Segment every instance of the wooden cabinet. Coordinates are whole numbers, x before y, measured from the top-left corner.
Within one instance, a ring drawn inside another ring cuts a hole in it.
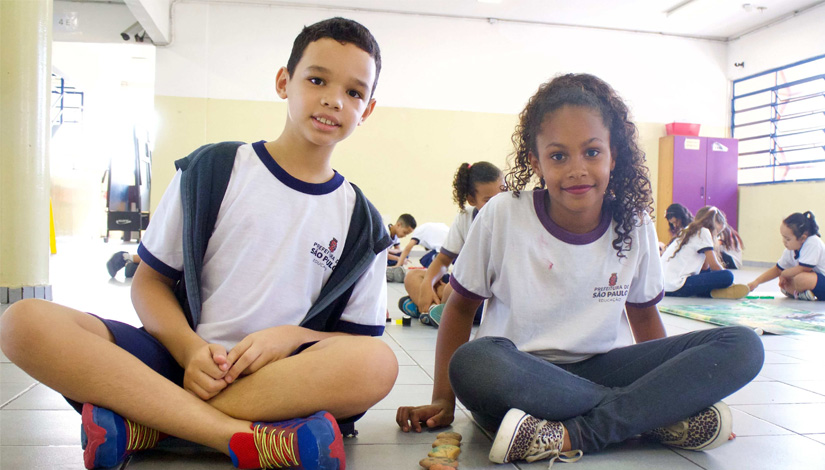
[[[738,229],[738,140],[725,138],[682,136],[665,136],[659,140],[659,163],[656,224],[657,232],[660,240],[667,243],[670,237],[665,212],[667,207],[673,203],[679,203],[685,206],[693,213],[707,205],[716,206],[724,212],[731,227]]]

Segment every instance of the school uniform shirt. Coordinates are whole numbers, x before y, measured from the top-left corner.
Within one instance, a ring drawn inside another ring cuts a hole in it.
[[[455,260],[463,247],[474,219],[477,215],[479,211],[473,207],[472,210],[467,210],[459,212],[456,216],[448,232],[446,240],[440,250],[440,252],[451,259]]]
[[[548,215],[546,190],[522,191],[518,199],[510,192],[493,198],[477,216],[454,269],[450,285],[462,296],[477,300],[489,299],[476,337],[499,336],[508,338],[521,350],[556,363],[576,362],[630,343],[629,335],[619,335],[625,304],[641,308],[657,304],[663,297],[662,269],[658,257],[658,243],[654,227],[647,213],[631,232],[632,244],[621,259],[612,245],[615,224],[606,212],[593,232],[582,234],[568,232],[553,222]]]
[[[229,349],[251,333],[279,325],[298,325],[319,295],[343,251],[355,202],[355,190],[338,172],[326,183],[312,184],[297,180],[280,167],[270,155],[261,142],[239,146],[228,186],[205,255],[201,278],[202,314],[195,331],[208,342],[220,344]],[[182,219],[179,170],[161,200],[141,243],[147,256],[141,259],[161,273],[179,273],[183,270]],[[386,249],[373,261],[372,265],[358,281],[341,318],[347,324],[347,330],[361,334],[375,334],[385,323],[386,297]]]
[[[422,246],[428,250],[440,250],[446,238],[450,228],[446,224],[440,223],[424,223],[419,225],[411,234],[411,239],[415,240]]]
[[[691,237],[680,250],[676,253],[681,240],[677,239],[669,245],[661,256],[664,271],[666,292],[673,292],[678,290],[682,287],[689,276],[699,274],[706,260],[705,252],[713,250],[714,242],[711,232],[703,227],[700,231]]]
[[[391,224],[386,225],[388,229],[388,233],[390,233],[392,238],[391,239],[391,246],[393,247],[397,247],[400,245],[400,241],[398,236],[393,234],[390,230],[391,226]]]
[[[781,270],[783,270],[798,266],[803,266],[811,268],[816,272],[825,276],[825,244],[819,236],[812,235],[808,237],[802,245],[800,250],[785,250],[776,266]]]

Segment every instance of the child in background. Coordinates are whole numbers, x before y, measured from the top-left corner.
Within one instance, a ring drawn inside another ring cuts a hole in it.
[[[332,150],[371,115],[381,62],[378,44],[364,25],[334,17],[303,28],[295,40],[287,65],[276,72],[275,89],[288,106],[284,127],[278,139],[247,144],[232,142],[206,145],[176,163],[179,168],[159,204],[137,251],[142,259],[132,283],[132,299],[143,329],[32,298],[15,303],[2,315],[2,352],[37,380],[65,395],[82,414],[82,441],[86,468],[118,466],[131,453],[153,447],[168,434],[219,450],[238,468],[292,468],[329,470],[345,468],[345,452],[337,420],[352,422],[390,392],[398,373],[397,358],[379,337],[385,328],[380,313],[386,309],[386,251],[391,241],[379,214],[360,190],[331,168]]]
[[[748,327],[717,328],[667,338],[656,305],[663,297],[663,281],[654,226],[648,214],[653,203],[644,155],[638,147],[636,126],[629,120],[627,107],[608,85],[593,75],[562,75],[543,85],[528,102],[512,139],[516,146],[514,165],[506,178],[511,194],[496,197],[479,213],[449,281],[454,290],[445,307],[437,338],[432,404],[399,408],[395,420],[403,432],[448,425],[454,420],[456,398],[460,399],[478,423],[494,432],[498,429],[489,457],[494,463],[545,459],[571,461],[647,431],[656,440],[678,448],[698,450],[719,446],[731,437],[731,411],[720,400],[747,384],[760,371],[764,353],[759,337]],[[469,341],[474,312],[485,298],[488,303],[475,340]],[[636,344],[626,344],[619,333],[625,309]],[[539,177],[538,189],[522,191],[535,175]]]
[[[389,233],[392,240],[392,244],[388,251],[388,257],[387,266],[395,266],[402,251],[400,248],[400,240],[413,232],[417,225],[415,218],[412,215],[405,213],[398,218],[395,224],[389,224],[388,227]]]
[[[668,245],[661,257],[664,270],[666,295],[682,297],[695,296],[710,296],[714,298],[738,299],[746,296],[749,290],[745,284],[734,284],[733,273],[721,266],[714,250],[718,234],[727,226],[725,216],[717,207],[707,206],[698,211],[693,222],[683,229],[678,237]]]
[[[132,255],[125,251],[120,251],[112,255],[107,262],[107,270],[111,277],[114,278],[119,270],[125,268],[125,278],[132,278],[137,269],[137,267],[140,263],[140,257],[136,254]]]
[[[769,269],[747,286],[753,291],[760,284],[779,277],[779,286],[783,294],[789,297],[804,300],[825,300],[825,246],[819,234],[819,228],[811,211],[803,213],[794,213],[784,219],[780,227],[780,233],[786,249],[776,266]]]
[[[469,232],[471,224],[484,205],[493,197],[503,191],[504,183],[501,170],[491,163],[482,161],[474,164],[462,163],[455,174],[453,182],[453,199],[460,209],[451,226],[445,242],[436,256],[425,272],[413,271],[407,274],[404,280],[405,288],[408,294],[399,300],[399,308],[408,315],[414,318],[419,318],[422,323],[429,324],[432,318],[436,327],[440,318],[439,311],[429,313],[432,307],[444,304],[452,291],[448,284],[449,280],[448,269],[458,256]],[[473,208],[465,211],[465,203]],[[437,313],[433,319],[431,313]]]
[[[428,267],[443,244],[449,231],[449,227],[445,224],[441,223],[425,223],[418,226],[411,235],[411,239],[398,257],[397,266],[392,266],[387,268],[387,282],[404,282],[407,271],[404,266],[411,251],[416,245],[420,244],[429,251],[421,257],[419,261],[422,266]]]
[[[740,269],[742,266],[742,251],[744,247],[742,240],[737,231],[727,224],[724,229],[719,233],[718,238],[719,245],[718,245],[720,257],[723,265],[726,269]]]
[[[689,209],[681,204],[677,203],[669,205],[666,210],[665,217],[668,222],[671,238],[671,240],[679,235],[680,232],[692,222],[694,218]]]

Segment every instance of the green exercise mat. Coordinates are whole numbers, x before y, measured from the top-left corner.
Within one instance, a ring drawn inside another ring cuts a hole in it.
[[[769,333],[778,334],[787,334],[800,333],[804,331],[825,332],[825,314],[821,313],[778,306],[773,303],[761,303],[749,301],[744,301],[736,304],[678,305],[658,306],[661,312],[724,326],[739,325],[757,328]]]

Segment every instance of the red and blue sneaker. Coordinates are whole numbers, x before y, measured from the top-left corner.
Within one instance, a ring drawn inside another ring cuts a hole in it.
[[[87,469],[92,469],[102,467],[113,467],[119,464],[130,454],[137,451],[154,448],[160,440],[165,439],[166,435],[142,425],[130,421],[107,409],[96,406],[86,402],[82,409],[81,443],[84,450],[84,463]]]
[[[308,417],[272,423],[255,422],[251,425],[252,433],[237,433],[232,436],[229,445],[229,453],[234,465],[242,469],[268,469],[293,468],[305,470],[345,470],[345,455],[342,436],[335,418],[329,412],[321,411]]]

